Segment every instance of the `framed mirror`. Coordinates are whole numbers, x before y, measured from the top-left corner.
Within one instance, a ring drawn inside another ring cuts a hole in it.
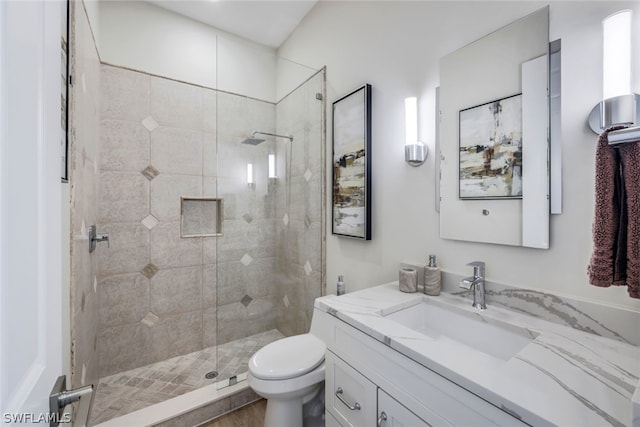
[[[549,198],[548,137],[549,9],[545,7],[482,38],[442,58],[440,62],[440,237],[449,239],[548,249],[549,245]]]

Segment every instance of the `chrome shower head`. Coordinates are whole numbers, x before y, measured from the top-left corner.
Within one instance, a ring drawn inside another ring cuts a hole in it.
[[[256,132],[254,132],[251,136],[244,139],[241,143],[243,144],[254,145],[254,146],[259,144],[265,141],[265,139],[259,138],[255,136]]]
[[[272,133],[258,131],[254,131],[251,136],[244,139],[241,143],[245,144],[254,145],[258,145],[266,140],[261,138],[256,137],[256,134],[264,135],[289,139],[293,143],[293,136],[289,135],[280,135]]]

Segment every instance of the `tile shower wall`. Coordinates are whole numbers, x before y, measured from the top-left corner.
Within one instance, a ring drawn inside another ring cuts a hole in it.
[[[305,333],[310,327],[314,300],[323,294],[325,263],[323,250],[324,234],[324,163],[324,102],[324,70],[316,74],[277,104],[277,115],[278,133],[294,135],[294,143],[279,143],[277,155],[280,160],[288,159],[288,165],[279,160],[278,196],[276,229],[276,275],[278,282],[278,310],[277,327],[285,335]]]
[[[98,325],[97,280],[97,261],[96,252],[89,254],[88,247],[87,228],[96,222],[98,179],[98,152],[100,121],[99,113],[100,63],[87,17],[82,2],[70,2],[71,32],[70,43],[71,53],[70,57],[71,73],[76,83],[70,88],[69,123],[70,128],[69,149],[69,181],[71,185],[70,215],[71,223],[71,304],[72,362],[71,387],[77,387],[85,384],[96,383],[99,375],[97,344]]]
[[[257,180],[256,189],[248,189],[246,179],[246,163],[254,161],[259,172],[261,155],[268,147],[241,145],[240,141],[254,128],[274,129],[276,107],[272,104],[111,66],[103,65],[101,69],[101,133],[99,206],[97,218],[99,231],[111,234],[111,246],[98,248],[99,262],[98,302],[99,312],[98,348],[100,376],[106,376],[274,328],[274,221],[270,216],[273,202],[266,185]],[[224,199],[224,237],[180,238],[180,197],[219,197]]]

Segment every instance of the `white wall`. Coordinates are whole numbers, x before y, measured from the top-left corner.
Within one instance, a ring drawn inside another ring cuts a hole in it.
[[[640,301],[629,298],[625,288],[601,289],[588,285],[586,270],[591,252],[591,222],[593,213],[594,163],[596,136],[587,129],[586,120],[591,109],[601,96],[601,18],[622,8],[633,8],[636,28],[640,28],[640,5],[636,2],[550,2],[550,40],[562,38],[562,136],[563,144],[564,214],[553,217],[551,223],[551,250],[542,250],[446,240],[439,238],[439,218],[435,208],[435,160],[433,155],[435,119],[435,89],[439,81],[438,64],[441,57],[547,4],[542,2],[359,2],[339,1],[318,3],[278,52],[282,57],[317,68],[327,65],[327,113],[328,159],[331,159],[331,101],[366,82],[373,85],[373,199],[372,203],[373,241],[366,242],[327,236],[327,290],[335,290],[334,280],[343,273],[348,292],[397,279],[398,264],[403,260],[425,262],[429,253],[435,253],[443,270],[461,274],[472,273],[466,263],[473,260],[486,260],[489,280],[629,309],[640,313]],[[420,137],[432,149],[427,162],[419,168],[408,167],[403,158],[403,99],[408,96],[419,96]],[[640,40],[636,40],[636,50],[640,51]],[[329,174],[326,188],[332,188]],[[640,62],[640,54],[635,53],[636,62]]]
[[[100,1],[96,15],[93,5],[88,10],[91,19],[98,18],[98,24],[91,26],[99,32],[96,37],[101,60],[106,63],[202,86],[237,93],[272,102],[276,102],[276,53],[274,49],[251,42],[148,3],[135,1]]]

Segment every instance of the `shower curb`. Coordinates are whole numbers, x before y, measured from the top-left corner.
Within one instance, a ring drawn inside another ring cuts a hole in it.
[[[173,418],[154,425],[151,427],[173,427],[196,426],[200,426],[242,407],[262,399],[253,390],[247,387],[246,389],[231,395],[209,403],[185,413],[179,415]]]

